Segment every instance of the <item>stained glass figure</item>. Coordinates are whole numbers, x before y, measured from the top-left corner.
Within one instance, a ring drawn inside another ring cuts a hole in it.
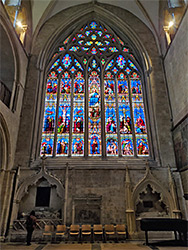
[[[100,81],[97,72],[93,71],[90,75],[89,80],[89,155],[95,156],[97,155],[101,155],[101,104],[100,85]]]
[[[106,138],[106,150],[107,148],[106,152],[107,156],[118,156],[118,140],[117,135],[107,135]]]
[[[58,135],[57,138],[57,153],[56,151],[57,156],[68,156],[69,148],[69,135]]]
[[[67,102],[67,103],[63,101],[61,101],[59,105],[58,120],[58,134],[69,133],[70,129],[70,113],[71,111],[70,102]]]
[[[96,20],[92,20],[71,34],[63,41],[58,46],[52,57],[46,84],[44,111],[42,132],[41,147],[40,153],[49,156],[84,156],[85,154],[89,156],[101,156],[104,151],[105,155],[115,157],[119,156],[128,157],[137,156],[141,157],[145,156],[149,156],[149,151],[145,112],[141,77],[138,70],[139,65],[139,61],[127,43],[123,41],[112,31]],[[104,140],[104,145],[102,145],[102,137]],[[89,139],[84,142],[84,138]],[[87,81],[87,90],[85,85]],[[87,135],[84,133],[88,131]]]
[[[147,137],[145,136],[136,136],[137,153],[138,156],[148,156],[149,154],[149,150]]]
[[[121,150],[122,156],[133,156],[134,154],[133,143],[132,136],[127,136],[121,135]]]
[[[49,135],[44,135],[46,136],[42,136],[41,149],[41,155],[45,154],[47,156],[52,156],[53,152],[53,143],[54,139],[53,136]]]
[[[83,136],[79,135],[73,135],[72,144],[72,155],[75,156],[83,156],[84,154],[84,140]]]
[[[101,154],[101,139],[99,135],[98,134],[95,134],[91,135],[91,136],[89,140],[89,146],[90,144],[89,151],[89,155],[92,156],[100,156]]]
[[[82,72],[78,71],[76,75],[75,74],[73,93],[74,91],[73,100],[73,114],[72,133],[72,153],[70,153],[74,156],[82,156],[84,152],[84,125],[85,123],[84,118],[85,112],[84,108],[85,104],[85,97],[84,93],[85,83]]]
[[[61,81],[61,92],[62,94],[66,93],[69,94],[70,93],[71,85],[71,79],[69,78],[62,78]]]

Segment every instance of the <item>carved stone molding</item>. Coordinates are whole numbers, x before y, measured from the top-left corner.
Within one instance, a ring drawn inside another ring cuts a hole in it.
[[[171,194],[167,190],[166,188],[162,186],[160,182],[154,177],[148,165],[146,165],[146,171],[145,175],[135,187],[132,195],[134,206],[136,206],[136,204],[139,200],[139,194],[145,191],[147,186],[150,185],[153,191],[161,194],[161,200],[163,200],[168,207],[169,208],[170,216],[173,216],[173,211],[176,206],[174,202],[174,200]]]
[[[28,194],[28,190],[30,186],[36,185],[38,180],[39,181],[42,178],[46,179],[49,183],[50,185],[55,186],[56,186],[57,194],[60,198],[64,200],[64,186],[62,182],[56,177],[47,171],[43,163],[41,167],[40,172],[30,176],[23,181],[19,187],[16,193],[16,203],[19,203],[26,194]]]

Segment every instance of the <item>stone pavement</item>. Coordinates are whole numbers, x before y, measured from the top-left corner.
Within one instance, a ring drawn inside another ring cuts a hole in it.
[[[88,243],[84,243],[80,244],[76,243],[68,243],[50,244],[52,243],[40,244],[32,243],[31,246],[26,246],[25,243],[18,243],[14,242],[0,243],[0,249],[3,250],[55,250],[188,250],[187,246],[180,246],[172,244],[168,246],[159,246],[161,245],[156,243],[148,246],[145,246],[143,241],[128,241],[130,242],[116,243],[92,243],[94,244]]]

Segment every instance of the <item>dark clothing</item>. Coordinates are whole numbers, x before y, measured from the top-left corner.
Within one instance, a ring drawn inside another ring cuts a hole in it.
[[[32,234],[35,228],[36,224],[36,217],[32,215],[31,215],[29,216],[28,217],[26,222],[27,236],[27,245],[30,245]]]

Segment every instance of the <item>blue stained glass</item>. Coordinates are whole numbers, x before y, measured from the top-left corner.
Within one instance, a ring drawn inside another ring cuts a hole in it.
[[[73,65],[70,70],[72,74],[73,73],[74,74],[76,70],[76,69]]]
[[[81,38],[85,38],[85,36],[81,34],[77,34],[78,37]]]
[[[82,103],[78,104],[80,103],[75,103],[74,111],[73,116],[73,132],[76,133],[83,133],[84,129],[83,131],[84,127],[83,128],[84,120],[84,108]]]
[[[128,136],[124,137],[125,136],[121,136],[121,148],[122,156],[133,156],[134,151],[133,146],[133,142],[132,137]]]
[[[89,105],[92,106],[90,105],[94,106],[98,106],[100,102],[100,97],[99,93],[98,93],[96,88],[91,89],[94,90],[90,93],[89,98]]]
[[[124,68],[126,62],[125,58],[121,55],[119,55],[116,60],[117,65],[122,69]]]
[[[103,43],[102,43],[98,41],[97,41],[94,43],[98,46],[103,46]]]
[[[112,52],[118,52],[118,49],[115,47],[109,47],[109,50]]]
[[[53,137],[46,135],[48,136],[44,136],[42,137],[41,148],[41,155],[46,154],[44,155],[51,156],[52,156],[53,150],[53,141],[54,141]]]
[[[103,31],[96,31],[98,30],[94,31],[101,37],[103,33],[101,32]]]
[[[118,94],[128,94],[128,84],[127,80],[118,80]]]
[[[49,94],[56,94],[57,92],[57,79],[48,79],[47,82],[47,86],[46,93]]]
[[[58,119],[58,134],[69,133],[70,129],[70,114],[71,110],[70,103],[66,103],[62,102],[62,104],[61,102],[59,106]]]
[[[105,90],[105,95],[114,95],[115,88],[114,81],[115,80],[104,80]]]
[[[82,46],[82,50],[87,51],[89,50],[89,48],[83,47]]]
[[[84,93],[84,79],[82,78],[75,78],[74,83],[74,93],[78,94],[79,93]]]
[[[149,150],[147,137],[140,136],[142,137],[136,136],[136,138],[137,152],[138,156],[148,156],[149,154]]]
[[[94,136],[93,134],[89,140],[89,146],[90,144],[89,150],[89,154],[94,156],[95,155],[100,155],[101,150],[101,146],[100,141],[101,143],[99,136],[100,135],[94,134]]]
[[[89,46],[93,44],[93,42],[91,41],[87,41],[85,44],[85,46]]]
[[[106,51],[107,48],[105,47],[101,48],[98,49],[101,51]]]
[[[55,125],[55,121],[56,107],[56,103],[54,102],[46,102],[45,105],[44,122],[43,128],[43,132],[48,133],[53,133],[54,131]]]
[[[84,148],[84,140],[82,136],[74,135],[73,134],[72,145],[72,155],[75,156],[83,156]]]
[[[59,64],[60,59],[57,59],[53,64],[50,69],[50,70],[58,66]]]
[[[61,81],[61,93],[65,93],[69,94],[70,93],[71,85],[71,79],[69,78],[62,78]]]
[[[105,113],[105,117],[106,129],[106,133],[111,133],[109,134],[116,133],[117,126],[116,121],[116,110],[115,105],[111,104],[106,104]]]
[[[118,70],[115,66],[112,70],[114,73],[115,74],[117,74]]]
[[[78,44],[82,45],[84,42],[84,40],[80,40],[79,42],[78,40]]]
[[[92,33],[94,31],[89,30],[91,31],[87,31],[85,32],[86,36],[89,36],[91,32]]]
[[[113,66],[114,60],[112,59],[108,64],[105,70],[107,70]]]
[[[125,70],[126,73],[129,74],[130,74],[131,71],[130,68],[127,67]]]
[[[141,81],[138,79],[133,79],[135,80],[131,79],[131,86],[132,94],[142,94],[142,90]]]
[[[100,73],[101,70],[99,66],[97,69]]]
[[[96,40],[97,36],[94,34],[92,34],[91,38],[92,40]]]
[[[70,58],[69,54],[67,54],[63,57],[62,62],[65,68],[68,68],[70,65],[72,61],[71,56]]]
[[[78,50],[80,48],[77,46],[72,46],[69,50],[71,51],[75,51],[74,52]]]
[[[105,44],[108,45],[110,44],[110,42],[105,40]]]
[[[106,146],[107,156],[118,156],[118,142],[117,135],[107,135],[106,142]]]
[[[57,70],[59,74],[60,73],[64,70],[63,69],[60,65]]]
[[[145,134],[146,132],[145,116],[144,113],[144,107],[143,103],[133,103],[133,109],[134,119],[135,129],[136,134]]]
[[[57,140],[57,156],[63,156],[68,155],[69,147],[69,135],[58,135]]]
[[[96,29],[97,25],[97,23],[93,21],[90,25],[90,26],[92,29]]]
[[[91,53],[95,55],[96,53],[97,55],[97,50],[94,46],[91,50]]]
[[[97,67],[97,63],[95,59],[93,59],[92,62],[92,67],[95,68]]]
[[[111,35],[110,34],[106,34],[104,37],[104,38],[108,38],[107,39],[111,37]]]
[[[135,68],[133,69],[138,70],[134,64],[133,65],[132,61],[128,60],[130,67]]]
[[[74,60],[75,64],[79,69],[83,70],[83,69],[80,63],[75,59]]]
[[[124,103],[120,104],[119,102],[119,116],[120,132],[122,134],[130,134],[132,133],[131,124],[131,120],[130,107],[128,103]]]

